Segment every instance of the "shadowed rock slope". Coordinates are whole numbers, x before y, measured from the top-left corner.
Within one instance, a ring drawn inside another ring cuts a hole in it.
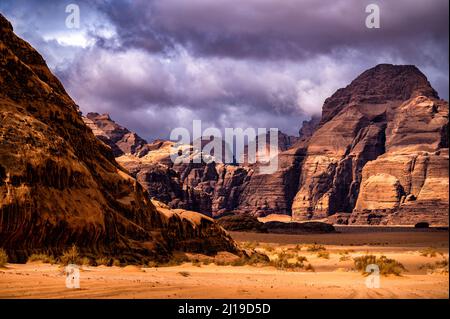
[[[166,259],[173,250],[202,251],[214,252],[220,250],[237,251],[235,244],[227,234],[214,222],[199,214],[163,213],[151,202],[147,193],[115,160],[111,149],[96,139],[79,114],[78,107],[67,94],[58,79],[50,72],[43,59],[29,44],[16,36],[10,23],[0,13],[0,246],[6,249],[12,261],[23,261],[33,252],[45,252],[57,255],[72,244],[76,244],[85,256],[113,256],[124,261],[141,263],[151,259]]]

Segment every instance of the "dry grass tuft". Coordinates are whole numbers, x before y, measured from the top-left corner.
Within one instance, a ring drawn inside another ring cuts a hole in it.
[[[52,256],[45,254],[41,253],[39,254],[33,254],[29,257],[27,261],[30,262],[36,262],[38,261],[44,263],[54,264],[56,263],[56,259]]]
[[[4,267],[7,264],[8,260],[8,256],[5,250],[4,249],[0,249],[0,267]]]
[[[72,245],[72,246],[68,251],[67,249],[59,259],[61,264],[65,265],[72,264],[81,264],[81,258],[79,254],[78,248],[74,245]]]
[[[406,268],[399,262],[393,259],[390,259],[385,256],[377,257],[373,255],[366,255],[362,256],[353,258],[355,267],[355,269],[364,273],[364,274],[368,274],[366,271],[366,267],[371,264],[374,264],[378,266],[381,275],[388,275],[392,274],[398,276],[400,276],[403,271],[406,271]]]
[[[326,248],[322,245],[314,243],[315,244],[310,245],[307,247],[307,251],[312,252],[326,251]]]

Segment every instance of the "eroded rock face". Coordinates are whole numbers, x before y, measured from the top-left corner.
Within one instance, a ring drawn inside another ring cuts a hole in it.
[[[303,120],[302,125],[299,131],[299,138],[302,139],[310,138],[316,130],[321,120],[321,116],[319,115],[313,115],[310,120],[304,121]]]
[[[136,154],[139,156],[145,155],[148,151],[146,146],[147,142],[135,133],[130,131],[126,128],[119,125],[112,120],[108,114],[88,113],[83,119],[87,126],[92,129],[95,136],[111,147],[115,157],[125,154]]]
[[[306,156],[302,164],[298,191],[293,202],[292,211],[294,217],[301,220],[323,218],[339,212],[353,212],[353,222],[368,223],[369,221],[359,217],[361,212],[388,210],[392,213],[400,209],[404,210],[415,207],[410,202],[403,204],[407,197],[411,200],[422,192],[424,201],[428,195],[427,205],[437,205],[448,200],[448,146],[447,138],[448,112],[448,103],[439,99],[437,95],[421,72],[413,66],[380,65],[363,73],[347,87],[339,90],[325,102],[321,121],[318,128],[309,140]],[[427,190],[427,178],[429,184],[435,187],[436,191]],[[440,219],[444,221],[449,206]]]
[[[169,243],[172,250],[200,253],[205,254],[213,254],[219,251],[228,251],[234,253],[241,254],[242,252],[237,248],[236,244],[229,234],[216,222],[211,218],[197,212],[180,209],[171,209],[163,203],[153,200],[151,200],[159,213],[166,217],[168,237],[175,239]]]
[[[209,163],[197,163],[175,164],[171,161],[170,157],[174,143],[169,141],[156,141],[150,144],[146,144],[142,147],[147,153],[138,152],[118,155],[117,161],[126,168],[144,187],[153,198],[167,204],[170,208],[179,208],[197,211],[210,216],[218,216],[224,213],[236,210],[262,216],[272,213],[283,213],[288,214],[297,188],[299,163],[304,148],[298,138],[292,137],[280,132],[278,132],[278,148],[275,154],[268,150],[263,155],[279,155],[279,170],[274,174],[258,174],[258,164],[231,165],[213,162]],[[94,126],[90,126],[95,134],[103,141],[105,136],[109,142],[116,140],[113,136],[109,137],[108,131],[95,126],[97,122],[104,127],[112,127],[119,126],[106,115],[96,115],[96,121],[91,114]],[[267,135],[266,148],[271,144]],[[113,144],[112,149],[120,147]],[[295,150],[291,151],[292,146],[296,145]]]
[[[10,23],[0,14],[0,247],[6,249],[11,261],[24,261],[29,254],[36,252],[46,252],[58,255],[75,243],[84,255],[96,256],[100,255],[116,257],[124,261],[141,263],[151,259],[163,259],[168,257],[173,249],[200,250],[215,242],[208,250],[225,250],[236,251],[236,246],[217,225],[192,214],[187,217],[174,211],[170,216],[160,212],[151,202],[147,193],[115,160],[110,148],[96,138],[82,120],[77,106],[67,94],[58,79],[50,72],[41,56],[27,43],[16,36]],[[200,218],[201,227],[193,227],[191,218],[195,220]],[[213,239],[207,238],[211,234]]]
[[[388,215],[378,219],[380,223],[404,223],[413,224],[424,221],[432,221],[435,223],[446,224],[445,220],[448,219],[448,202],[449,198],[448,183],[449,160],[446,136],[442,133],[442,129],[446,127],[448,122],[448,104],[443,101],[423,96],[419,96],[402,104],[392,122],[391,127],[392,132],[386,142],[386,153],[365,165],[362,174],[362,183],[359,197],[354,211],[352,215],[354,222],[371,222],[372,217],[369,213]]]

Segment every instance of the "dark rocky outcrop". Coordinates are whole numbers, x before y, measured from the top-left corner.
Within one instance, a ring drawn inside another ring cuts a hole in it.
[[[263,223],[258,220],[255,216],[248,214],[234,214],[221,217],[216,221],[225,229],[231,231],[240,231],[259,232],[263,233],[268,231],[267,230]]]

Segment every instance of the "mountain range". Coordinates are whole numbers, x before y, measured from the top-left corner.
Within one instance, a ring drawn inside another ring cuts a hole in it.
[[[413,224],[423,221],[434,224],[448,224],[448,102],[441,99],[420,70],[413,65],[399,65],[381,64],[362,73],[346,87],[338,90],[324,102],[321,116],[313,116],[310,121],[304,121],[297,137],[291,137],[279,132],[279,169],[274,174],[258,174],[257,164],[228,165],[220,163],[194,163],[175,165],[170,160],[171,148],[175,142],[159,140],[149,144],[134,133],[116,123],[106,114],[89,113],[85,118],[86,123],[100,139],[116,151],[118,161],[146,188],[150,195],[175,208],[191,209],[212,216],[232,213],[265,216],[271,214],[286,214],[299,221],[325,219],[334,223],[353,224]]]

